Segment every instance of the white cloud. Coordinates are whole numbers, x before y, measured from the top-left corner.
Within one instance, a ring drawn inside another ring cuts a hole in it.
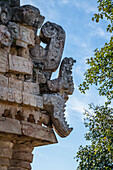
[[[88,13],[91,12],[97,12],[97,9],[93,7],[93,5],[85,1],[80,1],[82,0],[78,1],[80,0],[74,0],[74,4],[75,6],[84,10]]]
[[[63,4],[64,5],[69,3],[69,0],[59,0],[58,2],[59,4]]]
[[[68,39],[72,40],[70,41],[71,45],[75,45],[80,47],[87,48],[87,43],[85,42],[84,37],[78,37],[78,35],[76,34],[69,34],[68,37]]]
[[[110,33],[107,32],[105,27],[103,25],[103,29],[101,24],[101,28],[99,24],[98,26],[97,23],[91,23],[89,24],[88,25],[88,26],[91,30],[89,34],[89,36],[93,37],[97,37],[95,36],[106,39],[107,40],[109,40],[111,36]]]
[[[110,34],[109,34],[101,28],[97,28],[97,29],[92,31],[91,36],[97,36],[105,38],[107,40],[109,40],[110,36],[111,38]]]
[[[96,8],[92,5],[94,4],[83,0],[60,0],[57,2],[61,5],[68,5],[68,4],[76,6],[78,8],[85,10],[87,13],[92,12],[97,12],[97,8]]]

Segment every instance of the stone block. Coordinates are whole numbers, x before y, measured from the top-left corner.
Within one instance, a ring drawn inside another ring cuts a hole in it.
[[[38,108],[42,108],[43,110],[43,97],[41,96],[36,96],[36,105]]]
[[[29,170],[21,167],[16,167],[16,170]],[[15,167],[9,167],[8,170],[15,170]],[[3,170],[5,170],[4,168]],[[1,170],[2,170],[2,169],[1,168]],[[7,169],[6,168],[6,170],[7,170]]]
[[[11,159],[12,157],[12,151],[13,143],[6,141],[0,141],[0,157],[5,158]]]
[[[11,160],[10,162],[10,166],[14,166],[16,170],[16,167],[20,167],[25,168],[29,170],[31,169],[30,163],[29,162],[20,160],[21,161],[17,160]]]
[[[12,158],[18,160],[23,160],[28,162],[32,162],[33,158],[33,154],[30,153],[25,151],[14,151],[13,154]]]
[[[34,107],[43,108],[43,97],[41,96],[31,94],[23,92],[23,104],[33,106]]]
[[[27,48],[27,43],[24,42],[20,40],[16,40],[16,45],[24,48]]]
[[[26,48],[22,48],[18,49],[18,56],[20,56],[24,58],[30,58],[29,53],[29,48],[28,47]]]
[[[14,92],[14,100],[16,103],[21,104],[23,100],[22,96],[22,92],[18,90]]]
[[[40,125],[35,124],[23,121],[21,122],[22,124],[22,131],[23,135],[35,138],[36,139],[38,139],[47,141],[51,143],[57,143],[57,141],[54,133],[52,129],[40,126]]]
[[[0,170],[7,170],[7,166],[2,166],[1,165]]]
[[[7,72],[8,70],[8,57],[7,53],[4,49],[0,48],[0,72],[3,73]]]
[[[8,89],[6,88],[0,87],[0,100],[7,100],[8,98]]]
[[[10,88],[0,87],[0,100],[8,101],[7,100],[10,102],[22,103],[23,100],[22,99],[23,95],[22,97],[22,92],[19,90],[17,90],[13,88],[12,89]]]
[[[34,46],[35,42],[35,39],[34,30],[31,28],[17,24],[13,22],[9,22],[9,23],[8,27],[12,35],[12,38],[17,41],[16,44],[17,45],[23,47],[25,47],[26,49],[27,45]]]
[[[22,87],[23,85],[21,80],[18,80],[11,77],[9,77],[9,86],[8,84],[9,89],[16,90],[22,92]]]
[[[11,36],[6,26],[2,25],[0,25],[0,44],[5,46],[10,47],[11,43]],[[0,9],[1,9],[1,8],[0,7]],[[0,12],[0,14],[1,14],[1,13]],[[0,19],[1,19],[1,18],[0,17]]]
[[[3,87],[8,88],[8,78],[5,76],[1,74],[0,75],[0,87]]]
[[[23,104],[28,105],[35,107],[36,107],[36,95],[34,95],[27,93],[23,92]]]
[[[4,158],[0,158],[0,166],[9,166],[10,165],[9,160],[10,159]]]
[[[36,107],[37,106],[36,95],[29,94],[31,95],[29,96],[30,102],[30,106]]]
[[[39,94],[39,85],[36,83],[28,82],[24,82],[24,92],[31,94]]]
[[[23,93],[23,104],[28,105],[30,105],[29,94],[24,92]]]
[[[35,39],[34,41],[35,38],[33,29],[23,26],[20,26],[20,36],[22,39],[21,38],[22,41],[28,43],[26,44],[34,46],[35,44]]]
[[[17,151],[21,152],[19,151],[24,152],[31,153],[32,152],[34,148],[32,147],[30,146],[32,145],[26,144],[21,144],[17,143],[19,144],[14,144],[13,151],[13,153]]]
[[[31,61],[25,58],[24,58],[17,56],[11,56],[10,54],[9,59],[9,70],[10,72],[19,73],[27,74],[32,75],[32,71],[33,65]]]
[[[14,119],[6,118],[2,121],[0,121],[0,132],[7,133],[15,134],[20,135],[21,135],[21,126],[19,121]]]
[[[50,116],[46,114],[42,114],[40,118],[40,122],[43,123],[43,124],[48,126],[49,125],[51,120]]]
[[[14,91],[10,89],[10,91],[8,88],[8,101],[13,102],[15,101],[15,96]]]

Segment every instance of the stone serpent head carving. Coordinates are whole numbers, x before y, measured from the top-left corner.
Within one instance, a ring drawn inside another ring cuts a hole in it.
[[[64,113],[65,104],[68,99],[68,95],[72,94],[74,90],[74,87],[72,75],[72,67],[75,62],[76,61],[71,58],[64,58],[61,64],[59,72],[59,76],[57,79],[51,80],[50,80],[52,72],[54,72],[58,67],[61,60],[63,50],[65,41],[65,32],[62,27],[56,24],[49,22],[47,22],[42,26],[40,34],[40,40],[44,43],[48,45],[44,48],[41,47],[40,44],[36,44],[34,48],[32,49],[31,50],[31,55],[35,64],[34,64],[36,69],[39,70],[41,76],[41,80],[39,79],[41,91],[44,97],[44,107],[50,115],[52,120],[52,123],[56,131],[61,137],[65,137],[69,135],[73,128],[69,128],[69,126],[65,120]],[[38,59],[40,60],[39,65],[35,63],[37,63]],[[41,63],[43,66],[43,70],[40,66]],[[40,81],[43,79],[45,81]],[[48,93],[49,94],[44,94],[44,93]],[[38,52],[40,49],[40,53]]]
[[[3,24],[7,24],[10,19],[11,21],[12,12],[11,14],[11,9],[9,5],[10,4],[3,3],[5,2],[0,2],[0,23]]]
[[[56,131],[61,137],[65,137],[69,135],[72,130],[67,123],[65,119],[64,113],[66,105],[65,105],[69,95],[73,94],[74,88],[72,73],[72,67],[75,62],[72,58],[65,58],[61,61],[62,56],[65,42],[65,32],[63,28],[57,24],[48,21],[43,26],[44,17],[40,13],[39,9],[29,5],[20,6],[20,1],[11,0],[6,3],[4,2],[0,2],[0,55],[2,56],[0,59],[0,92],[1,90],[0,99],[0,106],[2,109],[2,116],[8,117],[11,119],[16,119],[20,121],[30,122],[30,123],[38,125],[44,125],[48,128],[54,127]],[[60,64],[59,74],[58,78],[51,80],[52,73],[58,69]],[[39,33],[41,34],[37,35],[37,29],[41,28]],[[46,44],[45,48],[40,44],[41,42]]]

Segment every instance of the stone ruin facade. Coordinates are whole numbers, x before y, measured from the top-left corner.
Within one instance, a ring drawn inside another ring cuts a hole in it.
[[[44,23],[44,17],[40,13],[39,9],[30,5],[20,6],[20,0],[1,0],[0,3],[0,170],[30,170],[31,168],[30,164],[33,159],[32,150],[33,152],[34,147],[56,143],[58,143],[53,129],[53,127],[60,137],[64,137],[68,136],[72,130],[67,123],[65,119],[64,113],[68,96],[72,94],[74,89],[72,74],[72,67],[75,61],[71,58],[65,58],[61,61],[65,40],[65,32],[62,27],[54,23],[48,22]],[[60,65],[58,78],[51,80],[52,73],[58,69],[59,65]],[[45,48],[41,47],[41,42],[46,44]],[[40,29],[39,36],[37,33],[38,29]]]

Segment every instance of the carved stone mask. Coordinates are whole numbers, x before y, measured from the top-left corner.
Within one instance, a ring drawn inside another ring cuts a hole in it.
[[[40,28],[43,22],[45,17],[44,18],[41,14],[40,16],[40,12],[39,9],[34,7],[30,5],[23,5],[25,6],[21,6],[19,9],[18,7],[14,9],[13,21],[16,22],[23,23],[23,24],[31,26],[36,28]]]
[[[5,3],[1,2],[0,3],[0,22],[3,24],[7,24],[8,22],[11,18],[11,10],[9,5]]]

